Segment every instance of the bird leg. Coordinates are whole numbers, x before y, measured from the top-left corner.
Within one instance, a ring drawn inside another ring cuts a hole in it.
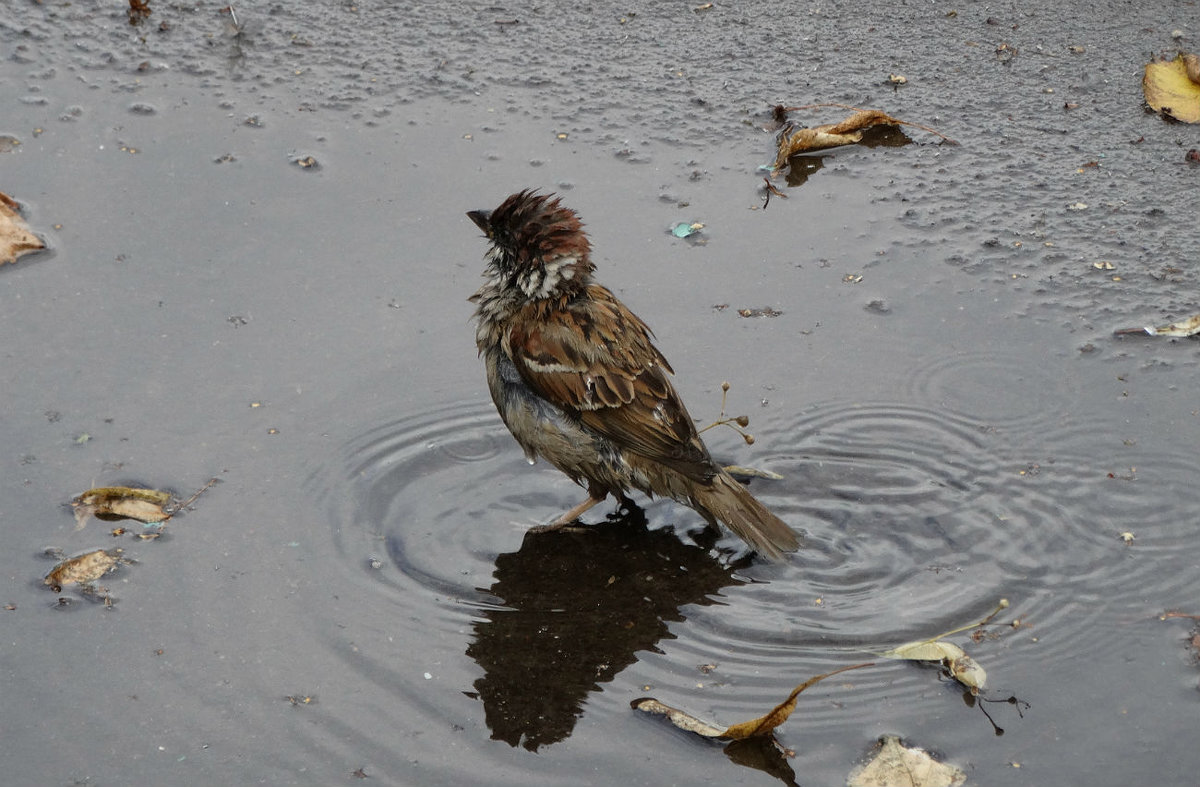
[[[581,515],[603,501],[607,496],[607,492],[600,492],[589,489],[589,497],[582,502],[563,514],[550,524],[536,526],[529,529],[529,533],[544,533],[557,531],[578,520]]]

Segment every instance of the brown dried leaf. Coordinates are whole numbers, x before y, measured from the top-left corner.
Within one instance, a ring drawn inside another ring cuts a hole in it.
[[[18,212],[19,207],[16,201],[0,191],[0,265],[16,262],[17,258],[25,254],[45,248],[45,244],[31,231]]]
[[[73,500],[72,505],[75,509],[76,529],[83,529],[89,516],[103,516],[132,519],[146,523],[156,523],[168,521],[172,516],[164,508],[171,500],[171,494],[155,490],[121,487],[103,487],[89,490]]]
[[[64,560],[56,565],[44,578],[44,584],[50,587],[57,593],[64,585],[75,584],[83,585],[95,581],[116,568],[122,563],[130,562],[122,557],[124,551],[118,548],[110,550],[99,549]]]
[[[767,735],[788,719],[794,710],[799,694],[819,681],[842,672],[872,666],[873,662],[848,666],[816,676],[796,687],[786,699],[765,715],[753,720],[733,725],[723,730],[699,719],[691,714],[664,704],[653,698],[643,698],[630,703],[634,709],[665,716],[679,728],[708,737],[735,740]]]
[[[1143,88],[1146,104],[1158,112],[1185,123],[1200,123],[1200,59],[1194,54],[1181,54],[1172,60],[1151,62],[1144,67]]]
[[[1200,313],[1187,319],[1158,327],[1149,326],[1137,328],[1125,328],[1114,331],[1114,335],[1124,335],[1144,333],[1151,336],[1184,337],[1200,334]]]
[[[851,115],[839,123],[816,126],[811,128],[783,125],[777,137],[778,152],[773,168],[778,171],[786,166],[789,158],[798,153],[824,149],[860,142],[865,131],[880,125],[908,125],[936,134],[952,144],[956,143],[930,128],[895,118],[880,110],[851,107],[840,104],[817,104],[812,107],[833,106],[854,110]],[[786,118],[786,112],[792,109],[805,109],[811,107],[794,107],[790,108],[776,107],[774,111],[777,118]]]
[[[967,776],[960,769],[938,762],[922,749],[904,747],[897,736],[886,736],[881,739],[879,751],[869,763],[854,770],[848,780],[848,787],[955,787],[964,783]]]
[[[862,131],[836,132],[830,131],[829,125],[810,128],[798,128],[781,132],[778,142],[778,151],[774,169],[780,169],[787,165],[788,159],[799,153],[825,149],[858,143],[862,138]]]
[[[833,134],[841,134],[864,131],[877,125],[899,125],[903,122],[879,110],[859,110],[841,122],[827,127],[820,127]]]

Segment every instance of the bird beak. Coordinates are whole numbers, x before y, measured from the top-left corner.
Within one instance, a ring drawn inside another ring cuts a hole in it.
[[[476,210],[472,211],[468,211],[466,215],[486,234],[490,235],[490,215],[491,211],[485,210]]]

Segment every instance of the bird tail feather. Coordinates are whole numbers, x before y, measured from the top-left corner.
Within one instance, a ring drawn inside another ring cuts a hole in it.
[[[745,487],[726,472],[719,472],[709,486],[698,486],[693,491],[698,508],[721,522],[765,558],[776,561],[782,559],[785,552],[795,551],[800,545],[800,539],[794,530],[772,513],[749,492]]]

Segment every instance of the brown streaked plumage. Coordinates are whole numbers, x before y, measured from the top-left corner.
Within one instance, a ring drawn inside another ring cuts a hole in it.
[[[570,523],[610,494],[624,501],[627,489],[669,497],[693,508],[711,524],[721,521],[763,556],[776,559],[800,545],[795,533],[712,460],[671,380],[672,368],[653,343],[651,330],[607,289],[593,282],[590,243],[576,214],[555,197],[526,190],[512,195],[493,211],[472,211],[467,214],[490,240],[484,284],[470,299],[476,304],[477,346],[486,366],[489,389],[501,417],[532,463],[540,455],[588,490],[589,498],[542,529],[555,529]]]

